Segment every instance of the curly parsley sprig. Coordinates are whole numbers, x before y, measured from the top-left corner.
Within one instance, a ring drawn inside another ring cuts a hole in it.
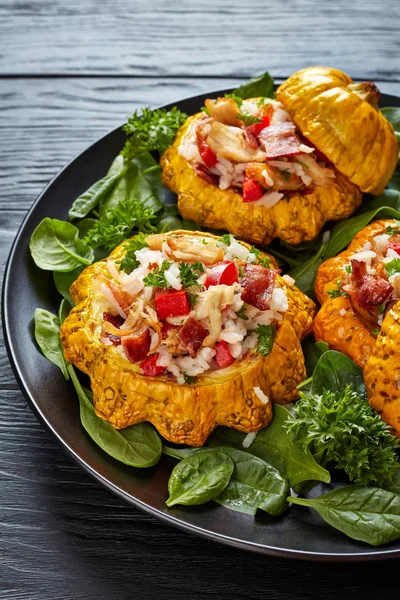
[[[176,107],[174,107],[168,111],[164,109],[159,109],[153,110],[149,108],[145,108],[141,111],[135,111],[123,127],[123,129],[128,137],[125,145],[121,153],[128,162],[140,153],[146,151],[151,152],[158,151],[160,155],[172,144],[178,130],[187,118],[187,115]]]
[[[396,453],[398,446],[397,438],[390,433],[390,428],[368,404],[366,400],[348,386],[340,393],[324,390],[322,394],[309,396],[300,392],[300,400],[294,405],[292,418],[285,427],[295,433],[297,438],[304,448],[310,449],[313,454],[324,453],[324,464],[333,463],[337,468],[345,470],[351,480],[358,484],[383,486],[391,482],[397,469],[400,465]]]

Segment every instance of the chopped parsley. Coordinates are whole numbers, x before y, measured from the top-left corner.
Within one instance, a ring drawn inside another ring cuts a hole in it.
[[[246,321],[247,320],[249,320],[249,317],[245,314],[248,306],[246,303],[243,303],[242,307],[235,313],[237,316],[239,318]]]
[[[390,225],[387,227],[386,232],[391,235],[395,235],[400,234],[400,221],[395,219],[394,220],[395,225],[394,227]]]
[[[276,333],[276,325],[263,325],[259,324],[255,332],[258,336],[258,340],[257,349],[263,356],[267,356],[271,353],[273,346],[274,340]]]
[[[395,258],[389,262],[385,264],[385,268],[389,277],[397,273],[400,273],[400,258]]]
[[[156,287],[164,289],[170,287],[167,281],[165,275],[165,271],[174,263],[169,260],[164,260],[161,267],[157,267],[154,271],[148,274],[143,280],[145,287]]]
[[[332,299],[335,298],[343,296],[344,297],[349,297],[348,293],[341,289],[341,280],[337,280],[336,283],[336,287],[337,289],[328,290],[327,292]]]
[[[383,314],[384,313],[386,309],[386,305],[384,304],[382,304],[377,306],[377,311],[379,315]]]
[[[351,274],[352,272],[352,266],[350,264],[346,264],[348,265],[345,265],[345,269],[346,273]]]
[[[303,168],[308,169],[309,169],[309,166],[305,164],[305,163],[298,159],[295,159],[295,163],[296,162],[302,166]]]
[[[123,271],[129,274],[135,269],[139,266],[139,262],[136,257],[136,251],[148,247],[146,240],[146,236],[144,233],[140,233],[132,239],[128,240],[124,246],[125,252],[124,257],[115,263],[119,265],[120,271]]]
[[[193,263],[192,265],[183,262],[179,262],[179,267],[181,282],[183,287],[186,288],[193,286],[197,286],[201,290],[202,288],[198,281],[199,276],[205,272],[204,265],[200,262]]]
[[[184,375],[183,373],[184,379],[186,384],[189,385],[197,383],[197,377],[187,375],[185,372]]]
[[[243,101],[243,99],[242,98],[238,96],[233,92],[234,93],[226,93],[224,97],[229,99],[233,99],[239,108],[241,108]]]
[[[238,113],[238,118],[242,120],[244,124],[245,127],[261,122],[261,118],[258,117],[242,111]]]
[[[287,181],[290,179],[291,175],[291,173],[286,169],[282,170],[280,170],[280,171],[284,177],[286,182]]]
[[[380,333],[380,329],[379,328],[375,328],[371,333],[372,336],[376,338],[379,334]]]
[[[218,241],[223,244],[227,246],[230,246],[232,242],[232,239],[235,239],[235,236],[232,234],[227,233],[222,236],[221,237]]]
[[[270,259],[268,256],[264,256],[264,257],[260,254],[262,254],[260,250],[254,246],[250,249],[250,254],[254,254],[256,256],[257,260],[257,264],[258,264],[266,268],[270,268]]]

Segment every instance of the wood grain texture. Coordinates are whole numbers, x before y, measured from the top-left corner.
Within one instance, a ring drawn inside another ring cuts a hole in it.
[[[147,105],[154,106],[209,91],[236,86],[239,80],[217,78],[181,79],[137,78],[104,80],[100,78],[59,78],[55,79],[22,79],[0,80],[0,153],[2,157],[0,164],[0,208],[12,206],[26,211],[40,192],[56,173],[78,153],[82,151],[100,136],[123,123],[133,110]],[[377,82],[382,92],[400,94],[400,82]]]
[[[273,559],[212,543],[177,530],[129,506],[91,479],[68,459],[49,435],[36,420],[18,391],[3,391],[0,397],[0,484],[1,494],[0,519],[0,598],[10,600],[74,600],[80,597],[90,600],[128,600],[135,598],[182,600],[195,600],[206,598],[221,600],[257,599],[286,600],[331,600],[357,598],[368,600],[389,597],[398,584],[394,562],[380,563],[377,567],[379,574],[369,565],[314,564]]]
[[[260,0],[241,2],[229,0],[186,0],[183,4],[163,0],[80,0],[76,2],[32,0],[0,0],[0,37],[2,48],[0,55],[0,74],[35,74],[74,73],[108,75],[163,75],[173,76],[247,75],[268,69],[275,76],[286,76],[295,70],[315,63],[332,65],[358,76],[373,78],[392,78],[398,69],[398,26],[400,18],[400,4],[392,0],[369,0],[349,2],[345,0],[287,0],[283,3]]]

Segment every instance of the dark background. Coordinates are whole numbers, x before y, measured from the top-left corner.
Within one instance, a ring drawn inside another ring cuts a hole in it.
[[[400,95],[400,3],[389,0],[284,1],[242,0],[131,1],[127,0],[0,0],[0,259],[1,275],[15,233],[38,193],[64,164],[98,137],[121,123],[136,107],[161,104],[212,89],[229,87],[252,75],[268,69],[277,80],[304,66],[319,64],[341,68],[356,78],[374,79],[382,91]],[[0,599],[65,600],[81,598],[92,600],[159,599],[195,600],[204,598],[293,600],[350,598],[377,599],[398,594],[396,561],[367,564],[321,564],[269,558],[222,546],[176,530],[133,508],[98,485],[70,461],[33,416],[14,380],[2,340],[0,344]]]

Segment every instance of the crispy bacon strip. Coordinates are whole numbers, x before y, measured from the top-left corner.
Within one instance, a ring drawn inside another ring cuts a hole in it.
[[[202,178],[209,183],[216,185],[218,185],[218,176],[210,172],[208,168],[204,165],[200,163],[197,162],[192,165],[198,176]]]
[[[241,296],[243,301],[254,306],[260,310],[268,310],[272,293],[274,287],[277,271],[272,269],[266,269],[260,265],[246,264],[245,270],[245,274],[241,282],[241,285],[244,289]]]
[[[288,122],[283,122],[278,124],[267,127],[262,130],[259,137],[261,146],[265,149],[267,159],[271,159],[286,156],[300,154],[300,145],[301,143],[295,132],[295,124]]]
[[[386,301],[393,290],[392,285],[385,279],[381,277],[371,275],[367,273],[367,265],[365,261],[360,261],[353,259],[351,260],[352,270],[352,274],[351,278],[357,301],[363,307],[377,306]]]

